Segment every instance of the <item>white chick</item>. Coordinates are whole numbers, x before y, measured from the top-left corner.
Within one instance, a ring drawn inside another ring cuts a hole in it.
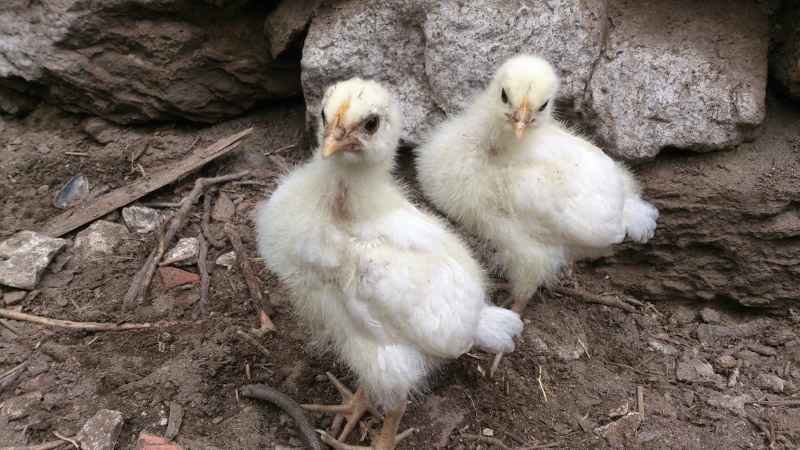
[[[437,207],[470,232],[484,239],[494,251],[493,260],[504,272],[510,283],[514,311],[521,312],[540,286],[553,282],[561,268],[572,260],[594,254],[599,250],[622,241],[626,236],[643,243],[653,237],[659,210],[641,199],[640,189],[630,171],[621,164],[615,162],[597,147],[566,129],[551,114],[558,83],[557,76],[548,62],[536,56],[520,55],[506,61],[497,71],[489,87],[461,114],[442,123],[416,152],[417,173],[424,194]]]
[[[323,440],[337,449],[356,448],[343,443],[365,411],[374,411],[370,402],[387,415],[380,433],[373,439],[371,449],[392,449],[413,430],[396,434],[409,396],[423,389],[427,376],[448,359],[456,358],[476,346],[495,353],[513,351],[513,336],[520,334],[523,325],[517,313],[485,303],[485,275],[466,247],[439,219],[420,211],[409,203],[390,175],[401,129],[401,113],[393,97],[377,83],[356,78],[331,86],[325,94],[320,118],[321,148],[314,158],[288,175],[257,213],[256,224],[259,249],[271,269],[290,288],[298,320],[310,330],[317,350],[332,349],[357,377],[359,388],[354,395],[335,381],[346,400],[340,405],[306,405],[309,410],[347,414],[348,423],[338,441],[323,432]]]

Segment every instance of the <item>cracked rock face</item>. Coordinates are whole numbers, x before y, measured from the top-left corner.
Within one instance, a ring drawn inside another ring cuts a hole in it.
[[[731,147],[753,137],[765,114],[764,102],[767,76],[768,21],[755,3],[744,1],[728,2],[716,1],[699,3],[685,0],[646,3],[620,0],[612,2],[611,16],[613,20],[603,57],[599,61],[591,82],[592,122],[609,153],[630,162],[642,162],[652,159],[663,147],[674,147],[699,151],[706,151]],[[660,17],[658,26],[654,26],[652,17]]]
[[[239,1],[215,2],[191,2],[187,0],[102,1],[98,0],[44,0],[40,2],[11,1],[0,6],[0,79],[0,85],[40,97],[69,111],[96,115],[120,123],[184,119],[205,122],[214,122],[243,112],[260,102],[299,94],[299,68],[294,60],[272,59],[263,29],[267,13]]]
[[[631,163],[650,161],[664,146],[706,151],[730,147],[753,138],[763,120],[767,69],[768,25],[766,13],[747,0],[736,1],[734,5],[717,0],[700,4],[687,0],[647,3],[624,0],[529,2],[472,1],[425,1],[368,3],[350,0],[320,10],[312,22],[303,53],[302,79],[310,123],[315,125],[321,97],[328,85],[353,76],[372,78],[386,85],[401,102],[405,119],[403,138],[409,144],[417,143],[445,116],[457,113],[488,84],[495,69],[507,58],[518,53],[536,53],[552,62],[562,80],[557,100],[560,117],[583,120],[585,132],[592,131],[610,154]]]
[[[604,1],[586,2],[559,0],[546,5],[538,2],[526,3],[485,1],[471,2],[414,0],[369,3],[352,0],[321,9],[313,20],[306,39],[302,62],[302,80],[309,122],[315,125],[324,89],[331,84],[355,76],[374,79],[384,84],[401,103],[404,114],[403,139],[409,143],[419,143],[424,135],[446,115],[457,113],[488,84],[496,68],[508,57],[524,52],[539,54],[553,61],[562,77],[559,105],[569,112],[580,109],[594,60],[600,51],[606,6]]]

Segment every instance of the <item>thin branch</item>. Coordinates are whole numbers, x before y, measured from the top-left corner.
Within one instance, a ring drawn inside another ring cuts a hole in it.
[[[251,266],[240,237],[233,225],[228,223],[224,226],[224,230],[235,251],[238,263],[242,271],[253,302],[256,308],[257,313],[261,326],[259,331],[263,334],[276,331],[277,329],[271,320],[268,314],[271,310],[258,285],[258,281]]]
[[[591,303],[595,303],[618,308],[628,312],[635,312],[636,310],[634,307],[615,298],[605,297],[601,297],[594,294],[565,287],[554,287],[554,292],[574,298]]]
[[[217,190],[213,187],[208,189],[204,195],[203,213],[201,221],[201,227],[203,234],[212,247],[219,248],[224,247],[224,241],[216,239],[213,235],[210,229],[211,201],[212,201],[213,193]]]
[[[199,251],[198,249],[197,264],[200,277],[199,301],[201,310],[204,310],[206,306],[208,298],[210,286],[210,277],[208,269],[208,245],[202,233],[197,236]]]
[[[261,351],[265,356],[270,357],[269,350],[248,334],[241,330],[238,330],[235,332],[247,342],[255,347]]]
[[[39,445],[31,446],[22,446],[4,447],[0,447],[0,450],[50,450],[55,449],[67,443],[67,442],[62,440],[59,440]]]
[[[9,385],[19,378],[25,371],[29,365],[30,361],[29,360],[22,363],[0,376],[0,393],[2,393],[8,385]]]
[[[497,438],[487,436],[472,434],[461,434],[460,437],[464,439],[474,440],[480,442],[490,445],[499,447],[504,450],[511,450],[511,448],[509,447],[499,439]]]
[[[206,188],[213,185],[239,179],[249,175],[249,171],[212,178],[198,178],[193,189],[181,202],[181,207],[172,217],[164,238],[159,240],[158,244],[139,273],[123,299],[123,305],[131,305],[134,299],[138,299],[139,303],[143,301],[157,266],[166,251],[167,246],[171,243],[178,231],[182,229],[188,220],[190,210]],[[138,286],[135,285],[138,280]]]
[[[48,326],[53,326],[79,330],[96,331],[120,331],[135,330],[153,328],[159,328],[196,323],[199,322],[191,321],[155,322],[151,323],[129,323],[121,324],[97,322],[78,322],[58,319],[54,319],[12,311],[5,309],[0,309],[0,317],[21,321],[25,321]]]
[[[81,446],[74,440],[63,436],[57,432],[54,431],[53,433],[56,437],[73,445],[75,449],[80,450]]]
[[[782,400],[778,401],[762,400],[757,401],[752,404],[757,404],[763,406],[800,406],[800,400]]]
[[[264,400],[274,404],[280,408],[294,419],[298,426],[300,434],[309,449],[316,450],[326,450],[327,448],[320,439],[314,427],[305,415],[304,411],[299,404],[289,397],[273,388],[263,385],[247,385],[242,388],[241,392],[244,396]]]

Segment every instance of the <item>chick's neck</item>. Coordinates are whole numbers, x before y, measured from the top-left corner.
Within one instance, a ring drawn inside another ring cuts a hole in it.
[[[336,219],[347,221],[363,217],[375,211],[383,208],[380,193],[392,188],[390,173],[391,164],[385,167],[372,165],[356,164],[334,164],[329,165],[327,172],[326,205]]]

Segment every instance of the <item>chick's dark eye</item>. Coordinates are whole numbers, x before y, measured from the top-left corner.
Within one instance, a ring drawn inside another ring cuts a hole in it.
[[[366,121],[364,127],[366,131],[370,133],[374,133],[378,128],[380,124],[380,117],[378,116],[370,116]]]
[[[540,112],[544,110],[547,106],[549,102],[549,100],[545,102],[539,109]]]
[[[505,90],[503,88],[501,91],[501,99],[503,102],[504,103],[508,103],[508,97]]]

